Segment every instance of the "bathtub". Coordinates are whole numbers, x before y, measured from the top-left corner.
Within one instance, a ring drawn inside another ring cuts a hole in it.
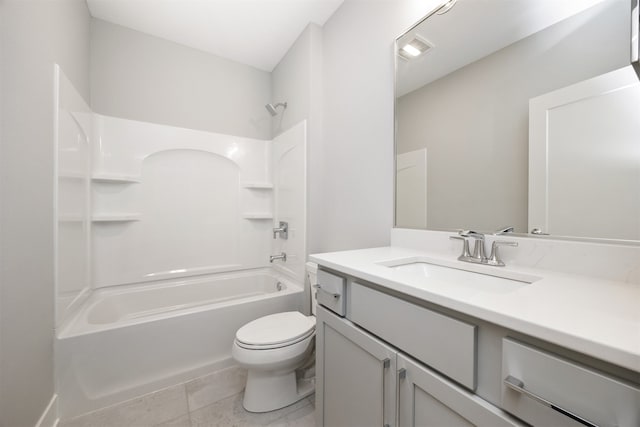
[[[249,321],[271,313],[301,309],[303,286],[269,269],[256,269],[248,271],[213,275],[167,282],[122,286],[94,291],[72,317],[60,327],[56,335],[56,377],[59,399],[59,413],[62,418],[68,418],[204,375],[210,372],[232,365],[231,348],[236,330]]]

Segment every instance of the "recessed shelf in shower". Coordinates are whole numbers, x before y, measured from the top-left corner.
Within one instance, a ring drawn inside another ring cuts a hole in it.
[[[59,223],[80,223],[84,222],[84,218],[83,218],[82,214],[58,214],[57,221]]]
[[[58,174],[58,179],[73,180],[83,180],[87,178],[87,175],[82,173],[83,172],[67,171],[59,171]]]
[[[141,215],[137,213],[120,213],[118,214],[101,214],[92,216],[92,222],[97,223],[120,222],[129,222],[138,221],[141,219]]]
[[[242,216],[245,219],[254,220],[273,219],[273,213],[267,212],[246,212],[248,213],[243,213]]]
[[[131,175],[109,174],[94,174],[92,177],[92,181],[102,183],[124,184],[133,183],[140,183],[140,177]]]
[[[253,189],[260,189],[269,190],[273,189],[273,184],[269,182],[246,182],[242,183],[242,188]]]

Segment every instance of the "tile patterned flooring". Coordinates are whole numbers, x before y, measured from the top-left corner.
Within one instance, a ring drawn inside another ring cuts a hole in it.
[[[248,427],[261,426],[284,427],[315,427],[314,409],[315,400],[313,395],[287,407],[272,412],[259,414],[247,412],[242,406],[242,391],[246,378],[246,372],[238,367],[231,367],[201,378],[154,392],[138,398],[60,422],[58,427]]]

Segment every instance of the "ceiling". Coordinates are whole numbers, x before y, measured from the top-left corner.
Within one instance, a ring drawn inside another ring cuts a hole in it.
[[[341,4],[344,0],[87,0],[90,12],[93,17],[139,31],[267,71],[272,71],[307,25],[312,22],[322,26]]]

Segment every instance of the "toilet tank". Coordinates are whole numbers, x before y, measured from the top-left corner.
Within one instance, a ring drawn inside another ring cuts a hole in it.
[[[313,285],[317,284],[317,271],[318,267],[316,263],[308,262],[306,264],[306,275],[309,287],[310,297],[311,311],[312,315],[316,316],[316,306],[317,302],[316,297],[317,293],[313,286]]]

